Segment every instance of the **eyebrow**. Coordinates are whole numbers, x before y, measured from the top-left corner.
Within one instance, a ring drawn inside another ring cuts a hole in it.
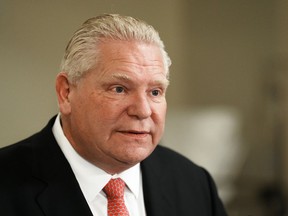
[[[130,77],[125,74],[117,73],[115,74],[114,74],[111,76],[113,80],[114,79],[126,81],[130,81],[131,83],[132,79]],[[153,80],[153,85],[161,85],[165,87],[168,87],[169,83],[169,81],[166,77],[165,79],[162,80],[162,79]]]
[[[125,74],[117,73],[115,75],[114,73],[111,77],[114,79],[122,80],[127,81],[131,81],[131,78]]]

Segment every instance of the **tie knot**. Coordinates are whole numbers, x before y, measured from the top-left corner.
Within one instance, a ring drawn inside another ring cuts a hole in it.
[[[120,198],[124,196],[125,182],[120,178],[116,178],[118,179],[111,179],[106,185],[103,190],[106,194],[108,198]]]

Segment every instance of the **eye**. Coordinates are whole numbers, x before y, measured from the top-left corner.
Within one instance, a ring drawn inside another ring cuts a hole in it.
[[[158,96],[160,94],[160,90],[152,90],[152,92],[151,92],[153,96]]]
[[[118,93],[119,93],[119,94],[124,92],[124,88],[120,86],[118,86],[114,88],[115,92]]]

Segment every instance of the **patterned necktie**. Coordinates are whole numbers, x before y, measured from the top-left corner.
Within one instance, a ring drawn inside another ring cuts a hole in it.
[[[106,193],[108,201],[108,216],[129,216],[129,214],[124,202],[124,195],[125,183],[122,179],[118,178],[116,179],[111,179],[103,189],[104,192]]]

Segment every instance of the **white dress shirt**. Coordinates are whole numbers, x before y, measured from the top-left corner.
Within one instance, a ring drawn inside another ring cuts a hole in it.
[[[74,173],[86,200],[94,216],[107,216],[107,199],[105,194],[102,190],[111,178],[116,178],[120,177],[125,182],[128,187],[125,188],[124,196],[125,204],[129,212],[130,216],[146,216],[144,204],[144,200],[142,184],[142,176],[140,168],[140,163],[127,170],[121,173],[113,175],[107,173],[103,170],[97,167],[79,155],[74,149],[65,136],[62,129],[60,121],[60,113],[57,117],[52,129],[55,138],[68,161]]]

